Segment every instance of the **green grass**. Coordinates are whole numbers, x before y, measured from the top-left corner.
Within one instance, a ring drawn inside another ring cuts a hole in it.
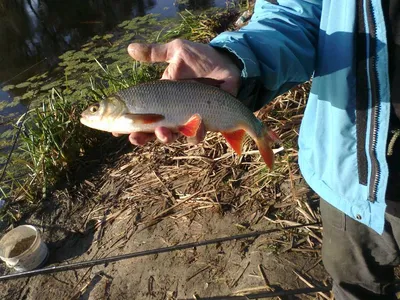
[[[47,188],[55,183],[60,173],[73,161],[79,156],[82,145],[85,141],[85,135],[86,131],[79,123],[79,113],[83,108],[84,104],[79,101],[73,103],[67,101],[56,89],[52,89],[49,99],[40,106],[28,111],[22,125],[21,145],[20,149],[27,154],[29,163],[27,165],[31,177],[29,189],[34,191],[41,186],[42,195],[46,197]]]
[[[208,43],[219,33],[226,30],[233,29],[233,21],[238,14],[237,11],[226,11],[212,10],[199,14],[194,14],[186,9],[185,11],[179,14],[181,21],[179,25],[167,31],[164,36],[159,40],[163,41],[167,41],[177,37],[193,40],[191,41]]]
[[[22,128],[20,152],[24,158],[25,166],[29,171],[29,180],[24,188],[32,198],[43,198],[47,196],[48,191],[70,168],[79,158],[85,154],[85,149],[94,143],[98,136],[96,131],[81,124],[79,120],[81,112],[91,103],[96,101],[119,90],[141,82],[148,81],[159,77],[160,72],[158,68],[154,66],[144,65],[134,62],[129,76],[122,72],[118,67],[114,70],[97,62],[103,72],[90,78],[89,86],[91,94],[74,101],[69,100],[70,96],[63,95],[58,89],[52,88],[47,99],[26,113],[21,124]]]

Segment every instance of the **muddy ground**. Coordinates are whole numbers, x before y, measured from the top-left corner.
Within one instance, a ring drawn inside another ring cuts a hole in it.
[[[154,148],[132,149],[129,145],[124,151],[110,155],[99,154],[98,158],[83,166],[75,174],[74,183],[58,189],[45,201],[39,209],[20,223],[34,225],[42,229],[44,239],[50,248],[50,256],[46,266],[59,265],[214,238],[273,228],[280,228],[300,223],[311,223],[319,220],[317,199],[297,177],[295,191],[292,183],[285,180],[277,187],[272,188],[267,184],[260,184],[247,175],[262,165],[259,159],[236,158],[215,136],[198,146],[189,146],[181,142],[174,146],[158,145]],[[277,232],[251,239],[232,241],[184,250],[130,259],[84,269],[9,281],[0,283],[0,299],[205,299],[218,296],[228,300],[230,296],[308,287],[305,281],[315,286],[329,285],[329,279],[321,262],[320,250],[322,234],[320,227],[309,227],[285,232]],[[271,299],[328,299],[329,293],[276,298]],[[214,156],[208,152],[223,147],[221,154],[215,152],[217,165],[209,160]],[[0,272],[5,275],[11,272],[1,263]],[[241,169],[248,161],[252,161],[248,170]],[[184,156],[190,158],[180,163]]]
[[[284,289],[307,287],[296,275],[294,271],[306,274],[321,283],[326,278],[318,252],[294,252],[274,253],[273,238],[280,239],[277,234],[244,241],[235,241],[191,249],[127,260],[95,267],[88,270],[70,271],[52,275],[44,275],[29,279],[23,279],[2,283],[0,293],[2,299],[182,299],[192,299],[195,293],[201,300],[205,297],[230,295],[242,290],[265,287],[265,282],[259,270],[261,265],[269,281],[269,285]],[[48,263],[80,261],[167,246],[221,236],[237,234],[242,231],[235,226],[244,219],[234,215],[221,216],[215,213],[199,215],[192,219],[185,217],[176,220],[167,218],[149,229],[138,231],[131,219],[131,213],[126,213],[105,230],[89,230],[83,233],[62,232],[57,230],[47,240],[60,240],[50,243],[52,254]],[[252,229],[263,229],[270,226],[267,222],[261,221]],[[308,299],[303,297],[291,299]]]

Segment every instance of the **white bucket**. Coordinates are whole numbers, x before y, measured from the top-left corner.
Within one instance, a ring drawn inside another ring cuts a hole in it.
[[[6,262],[7,266],[14,269],[19,272],[32,270],[44,263],[48,256],[48,249],[46,245],[42,240],[39,231],[34,227],[30,225],[23,225],[17,227],[6,234],[0,241],[0,259]]]

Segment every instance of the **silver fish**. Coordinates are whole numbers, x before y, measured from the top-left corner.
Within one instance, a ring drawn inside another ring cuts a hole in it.
[[[217,87],[192,80],[175,81],[169,80],[159,80],[136,85],[120,91],[96,104],[89,106],[82,114],[81,123],[89,127],[100,130],[124,134],[135,132],[154,132],[155,128],[161,126],[189,137],[195,136],[202,122],[207,131],[221,132],[231,147],[240,155],[244,137],[247,132],[255,141],[262,157],[267,165],[272,168],[274,159],[271,144],[279,140],[277,135],[266,127],[244,104],[230,94]]]

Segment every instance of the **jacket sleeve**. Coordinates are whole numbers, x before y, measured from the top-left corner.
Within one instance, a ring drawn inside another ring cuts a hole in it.
[[[224,32],[211,41],[211,46],[228,50],[239,58],[243,65],[241,77],[243,82],[240,94],[245,95],[257,86],[259,87],[259,93],[249,102],[240,97],[242,101],[252,109],[257,110],[279,95],[298,84],[309,80],[314,70],[314,63],[316,55],[322,0],[280,0],[276,1],[257,0],[255,6],[253,15],[248,25],[235,32]]]

